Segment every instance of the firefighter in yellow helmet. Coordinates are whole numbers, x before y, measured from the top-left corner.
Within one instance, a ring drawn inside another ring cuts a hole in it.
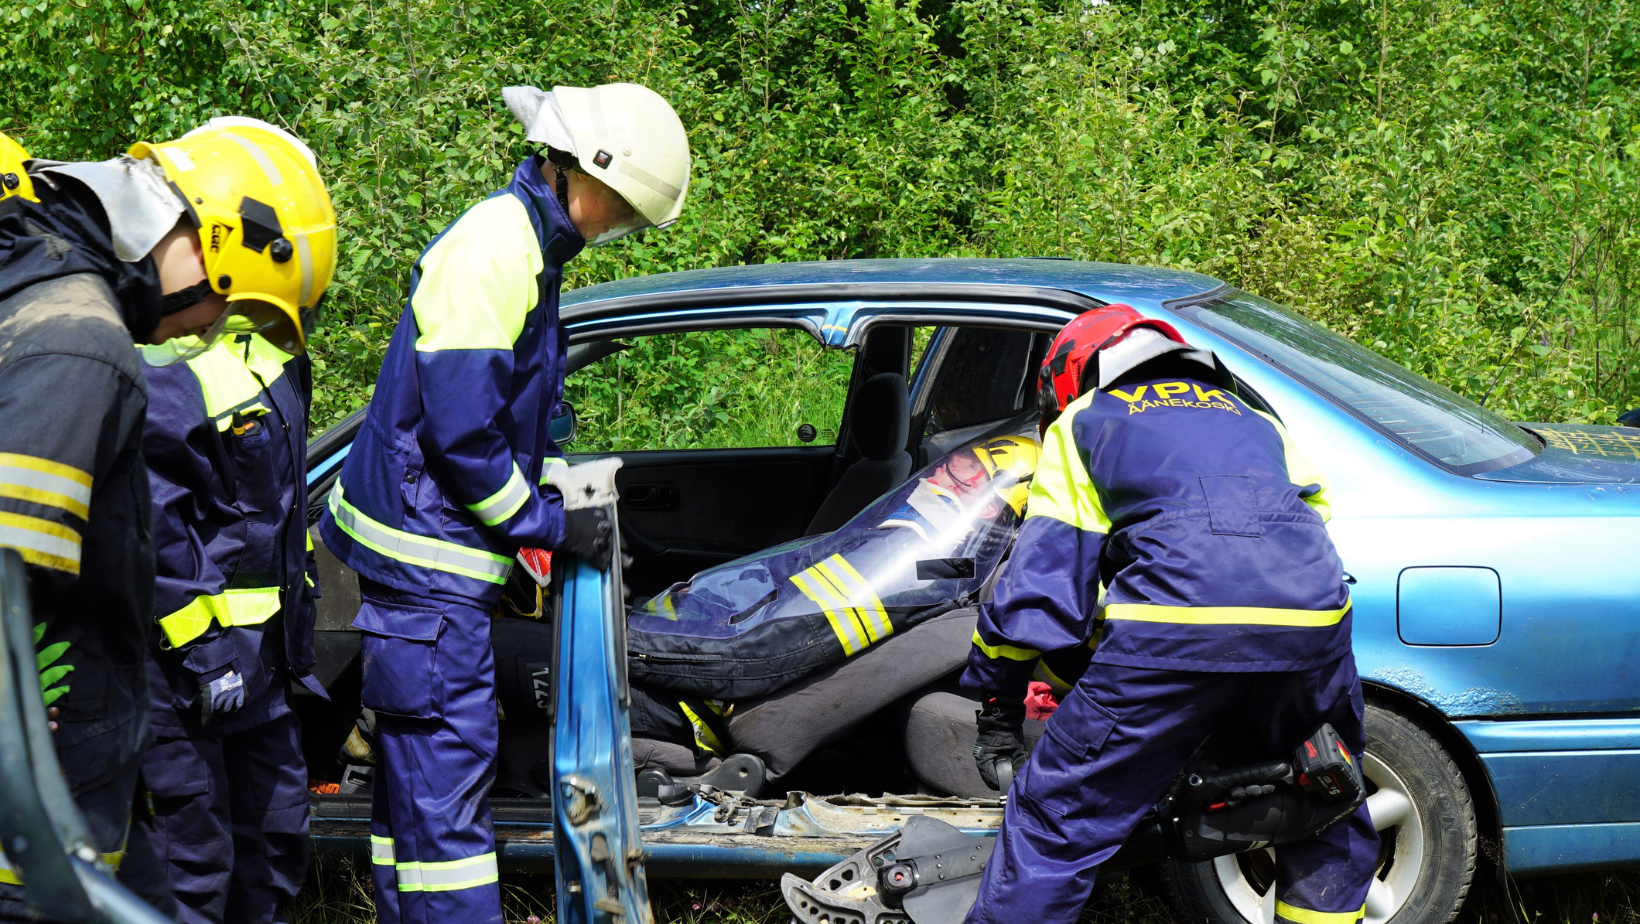
[[[237,187],[237,211],[227,211],[225,196],[199,195],[195,207],[207,277],[229,292],[221,339],[203,352],[178,363],[176,343],[142,348],[149,403],[143,446],[153,500],[156,577],[154,616],[160,627],[148,650],[154,743],[142,760],[143,779],[157,810],[143,824],[164,863],[184,924],[282,921],[305,876],[308,851],[307,773],[289,680],[325,695],[312,673],[317,570],[306,530],[306,450],[313,367],[300,346],[330,269],[312,260],[318,236],[331,234],[331,217],[318,196],[303,202],[301,183],[318,183],[306,145],[271,125],[250,119],[218,118],[172,145],[149,146],[169,175],[190,179],[201,161],[256,146],[281,180],[260,191]]]
[[[128,155],[102,162],[62,163],[33,160],[25,175],[38,202],[15,194],[0,201],[0,491],[0,543],[19,552],[28,568],[44,696],[57,724],[55,743],[67,781],[107,864],[157,908],[172,908],[169,891],[139,825],[129,828],[140,756],[150,739],[150,696],[144,660],[155,628],[154,523],[141,439],[148,405],[142,362],[132,343],[148,344],[156,356],[183,359],[199,355],[225,332],[261,333],[283,350],[302,351],[307,322],[330,280],[335,248],[334,220],[327,193],[314,165],[278,131],[217,126],[168,143],[137,143]],[[0,919],[25,918],[22,865],[0,857]]]
[[[27,162],[31,160],[30,154],[17,142],[4,133],[0,131],[0,200],[12,196],[34,199],[32,184],[26,171]]]

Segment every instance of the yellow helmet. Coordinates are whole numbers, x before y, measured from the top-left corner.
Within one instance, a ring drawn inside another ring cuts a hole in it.
[[[1022,514],[1029,496],[1030,485],[1040,454],[1040,445],[1033,439],[1022,436],[1001,436],[972,447],[973,453],[993,479],[1004,476],[1012,477],[1015,483],[1000,496],[1017,514]]]
[[[253,118],[221,117],[177,140],[163,143],[140,142],[129,149],[131,157],[155,159],[187,206],[189,216],[199,230],[208,282],[213,290],[227,296],[228,310],[203,338],[206,348],[226,330],[237,333],[258,332],[288,354],[301,354],[323,296],[333,277],[336,257],[336,224],[334,208],[310,150],[287,132]]]
[[[25,162],[31,159],[31,155],[18,143],[9,137],[4,132],[0,132],[0,200],[15,194],[36,201],[31,180],[24,167]]]

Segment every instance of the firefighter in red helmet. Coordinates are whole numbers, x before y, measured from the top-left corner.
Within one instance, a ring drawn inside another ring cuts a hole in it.
[[[1028,908],[1034,921],[1075,921],[1091,890],[1098,866],[1112,856],[1210,733],[1224,732],[1257,759],[1291,751],[1322,723],[1331,723],[1357,760],[1364,747],[1362,692],[1350,646],[1350,601],[1339,558],[1326,531],[1326,481],[1290,442],[1280,421],[1243,401],[1213,353],[1191,347],[1173,326],[1120,304],[1086,312],[1067,325],[1050,348],[1040,374],[1043,444],[1021,533],[992,601],[983,606],[962,684],[983,701],[975,756],[983,777],[995,787],[999,760],[1022,763],[969,922],[1012,921]],[[1292,924],[1353,924],[1360,919],[1377,854],[1377,837],[1364,804],[1344,821],[1308,839],[1276,847],[1277,919]],[[1027,762],[1022,733],[1026,687],[1040,655],[1092,645],[1092,663],[1061,703]]]

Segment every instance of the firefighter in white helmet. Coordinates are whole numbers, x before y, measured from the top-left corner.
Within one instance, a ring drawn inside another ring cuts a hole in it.
[[[378,916],[383,922],[457,920],[470,924],[501,921],[495,848],[486,794],[493,776],[498,734],[489,622],[520,548],[562,549],[605,569],[611,554],[610,524],[601,508],[565,511],[562,493],[550,483],[565,461],[548,433],[563,396],[567,339],[557,316],[563,265],[582,250],[652,226],[669,227],[680,215],[689,185],[689,150],[683,124],[662,96],[632,83],[590,88],[507,87],[503,98],[542,152],[523,160],[506,187],[468,209],[432,241],[413,267],[409,301],[388,348],[369,410],[320,525],[324,544],[360,576],[362,606],[354,625],[363,632],[363,704],[375,712],[377,744],[372,827],[373,868]]]
[[[208,131],[171,142],[135,144],[125,156],[101,162],[65,163],[28,159],[14,194],[0,199],[0,542],[17,551],[27,565],[42,690],[57,727],[54,742],[67,781],[105,863],[157,907],[173,907],[158,864],[133,818],[140,755],[150,740],[150,700],[144,660],[155,623],[155,535],[142,442],[148,398],[136,343],[178,360],[200,355],[225,332],[260,333],[291,353],[302,352],[308,322],[332,276],[336,223],[318,170],[272,134]],[[26,857],[0,856],[0,920],[33,919],[25,907]]]

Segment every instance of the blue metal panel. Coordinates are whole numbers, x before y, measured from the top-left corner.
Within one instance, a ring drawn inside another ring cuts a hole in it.
[[[1513,874],[1541,874],[1606,869],[1640,864],[1640,823],[1561,825],[1504,829],[1506,864]]]
[[[325,477],[345,460],[351,448],[351,443],[339,448],[323,462],[310,469],[307,474],[306,485],[310,486]]]
[[[559,923],[586,924],[607,919],[612,911],[630,921],[650,921],[646,883],[640,857],[635,786],[628,711],[617,699],[626,649],[616,619],[625,619],[620,603],[618,574],[600,572],[576,558],[567,558],[558,641],[552,777]]]
[[[762,877],[776,878],[785,871],[811,878],[845,859],[853,850],[835,851],[819,847],[806,851],[787,851],[749,847],[743,844],[668,844],[645,844],[645,866],[656,876],[671,878]]]
[[[1493,784],[1503,825],[1512,826],[1640,821],[1640,750],[1604,750],[1600,751],[1538,751],[1481,755]]]
[[[1620,749],[1640,749],[1640,718],[1605,718],[1544,721],[1462,721],[1453,723],[1479,753],[1538,751]]]
[[[1465,567],[1412,567],[1401,571],[1398,586],[1398,628],[1400,640],[1410,645],[1487,645],[1497,641],[1501,630],[1501,588],[1497,573],[1489,568]]]
[[[1102,301],[1154,304],[1211,290],[1221,285],[1217,279],[1189,272],[1119,264],[1047,260],[895,259],[767,264],[686,271],[628,278],[564,292],[560,308],[570,320],[582,312],[576,309],[593,301],[666,293],[797,285],[915,283],[1033,286],[1074,291]]]

